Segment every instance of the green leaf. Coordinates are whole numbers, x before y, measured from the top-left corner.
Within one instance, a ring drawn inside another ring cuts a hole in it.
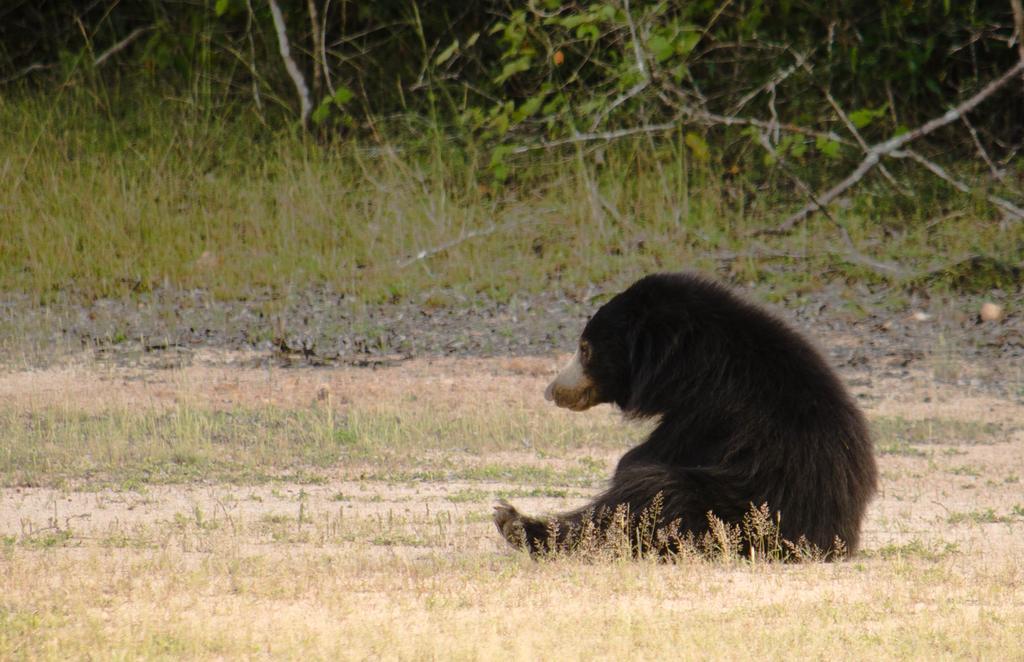
[[[854,111],[849,114],[849,118],[856,128],[860,129],[868,126],[876,119],[884,115],[885,111],[885,105],[877,109],[873,109],[867,108]]]
[[[541,110],[542,115],[546,116],[550,116],[562,107],[566,101],[565,96],[561,94],[557,94],[542,107]]]
[[[697,45],[701,38],[702,32],[698,30],[685,31],[676,39],[674,49],[675,54],[679,56],[684,57],[690,53]]]
[[[505,161],[505,157],[513,150],[512,146],[508,145],[499,145],[492,153],[489,165],[489,168],[495,180],[502,182],[507,179],[509,172],[509,168]]]
[[[491,119],[490,124],[493,129],[498,136],[504,135],[508,131],[510,124],[509,113],[504,113],[497,114]]]
[[[576,30],[576,37],[580,39],[586,39],[590,41],[596,41],[600,36],[600,32],[597,26],[593,24],[585,24],[579,26]]]
[[[600,20],[607,21],[611,21],[616,18],[617,8],[611,4],[606,4],[598,7],[595,13],[595,17]]]
[[[465,45],[466,49],[471,47],[476,43],[480,36],[480,32],[479,31],[472,34],[467,40]]]
[[[567,29],[572,29],[593,22],[594,17],[588,13],[582,13],[584,14],[579,14],[568,16],[557,21],[561,26]]]
[[[455,54],[459,47],[459,40],[457,39],[443,51],[439,54],[435,60],[435,65],[440,65],[447,61]]]
[[[324,98],[316,109],[312,112],[311,117],[312,122],[316,125],[322,124],[329,116],[331,111],[332,99],[328,98]]]
[[[341,87],[337,88],[334,94],[332,95],[331,100],[340,107],[352,99],[354,94],[350,89],[342,85]]]
[[[662,63],[672,57],[675,53],[675,46],[670,40],[663,36],[659,35],[654,35],[649,40],[647,46],[655,58],[658,63]]]
[[[830,139],[824,136],[816,136],[815,148],[822,154],[828,158],[835,159],[839,157],[841,146],[838,142]]]
[[[532,64],[530,56],[524,56],[511,61],[505,64],[501,73],[493,80],[497,84],[501,84],[509,78],[518,73],[528,70]]]
[[[529,98],[517,109],[517,115],[520,120],[533,115],[539,110],[546,95],[544,92]]]
[[[230,8],[231,2],[230,0],[217,0],[215,6],[215,10],[216,16],[220,17],[225,15]]]
[[[336,89],[333,95],[324,97],[311,116],[313,122],[318,125],[323,123],[331,114],[332,107],[336,107],[339,109],[346,103],[352,99],[354,95],[349,88],[343,86]]]
[[[701,136],[696,133],[691,131],[686,133],[684,141],[698,161],[707,161],[710,155],[710,151],[707,142]]]

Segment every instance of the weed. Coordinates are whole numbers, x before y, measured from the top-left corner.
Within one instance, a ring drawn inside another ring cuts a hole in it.
[[[967,476],[977,478],[981,476],[981,470],[977,467],[969,465],[961,465],[949,469],[951,474],[961,476]]]
[[[958,552],[957,544],[947,542],[927,543],[917,538],[908,542],[900,544],[893,543],[882,547],[876,550],[862,552],[866,556],[877,556],[883,559],[908,558],[916,558],[932,562],[943,559]]]
[[[992,523],[1009,523],[1014,519],[1010,516],[1000,515],[996,514],[993,508],[988,508],[980,511],[960,512],[955,512],[950,514],[947,519],[947,523],[954,524],[964,523],[966,522],[979,524]]]

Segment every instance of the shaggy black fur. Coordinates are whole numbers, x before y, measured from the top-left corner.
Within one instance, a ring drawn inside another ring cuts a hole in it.
[[[526,545],[535,552],[546,548],[551,530],[557,530],[557,544],[566,546],[585,525],[607,527],[608,518],[595,516],[625,504],[632,515],[642,512],[660,492],[664,501],[658,521],[663,524],[678,520],[681,529],[699,535],[708,529],[708,511],[728,523],[739,523],[752,506],[767,503],[772,512],[781,513],[781,536],[796,543],[801,537],[827,553],[838,536],[850,552],[857,550],[864,511],[876,488],[876,465],[865,419],[837,377],[810,343],[775,317],[714,283],[688,273],[647,276],[602,306],[584,328],[581,339],[584,372],[596,394],[591,403],[612,402],[631,418],[657,417],[660,422],[648,438],[621,458],[609,488],[586,508],[549,518],[526,517],[504,502],[496,508],[495,523],[511,544]]]

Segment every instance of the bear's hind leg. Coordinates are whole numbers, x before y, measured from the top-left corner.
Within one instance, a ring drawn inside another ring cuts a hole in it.
[[[524,549],[534,554],[545,548],[545,542],[548,537],[548,524],[536,518],[524,516],[513,506],[503,499],[494,507],[493,520],[499,531],[508,543],[515,548]]]
[[[550,551],[567,551],[605,546],[618,548],[624,542],[637,555],[670,553],[688,532],[698,536],[707,530],[709,510],[728,521],[738,520],[742,514],[732,504],[744,502],[728,488],[730,482],[725,475],[711,475],[710,470],[695,468],[677,468],[660,464],[631,465],[618,471],[610,488],[582,509],[540,519],[522,515],[514,506],[502,500],[495,508],[494,519],[497,528],[511,545],[534,554]]]

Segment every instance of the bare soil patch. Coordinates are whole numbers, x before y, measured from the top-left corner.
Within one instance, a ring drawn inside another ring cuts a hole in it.
[[[937,378],[931,365],[872,370],[858,364],[841,368],[878,431],[882,489],[868,511],[862,553],[849,563],[787,567],[705,562],[686,564],[534,562],[507,548],[489,521],[493,501],[504,496],[527,512],[547,512],[579,506],[599,488],[620,454],[645,432],[604,405],[582,415],[555,410],[541,394],[565,355],[508,358],[442,357],[401,360],[385,366],[280,367],[251,355],[204,349],[187,366],[156,370],[83,358],[60,366],[0,374],[0,403],[29,415],[58,409],[97,417],[181,411],[236,413],[270,408],[367,421],[368,434],[390,434],[390,418],[414,425],[390,447],[350,460],[344,455],[309,482],[275,478],[237,484],[196,479],[176,484],[94,485],[88,475],[59,487],[5,487],[0,497],[0,657],[50,658],[107,651],[126,656],[225,657],[445,658],[638,656],[727,656],[739,650],[800,651],[815,656],[1018,656],[1024,635],[1024,411],[1017,397]],[[437,436],[432,425],[472,420],[470,429]],[[490,425],[508,432],[473,446],[476,433]],[[566,441],[543,447],[533,435],[564,432]],[[962,376],[976,374],[978,365],[942,364]],[[401,463],[402,473],[381,471],[388,462]],[[459,470],[480,468],[467,479]]]

